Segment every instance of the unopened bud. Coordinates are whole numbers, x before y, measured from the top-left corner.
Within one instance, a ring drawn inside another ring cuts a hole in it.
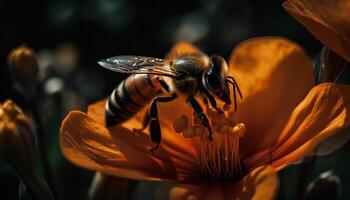
[[[21,46],[15,48],[11,50],[9,54],[7,59],[8,65],[9,70],[15,82],[22,87],[25,88],[31,87],[35,85],[38,75],[39,69],[38,65],[37,56],[34,50],[29,47],[25,45],[21,45]]]
[[[0,106],[0,152],[6,159],[18,172],[22,174],[26,174],[31,173],[31,169],[29,169],[29,166],[32,166],[32,162],[34,158],[35,146],[35,137],[33,132],[25,116],[19,107],[14,104],[11,100],[8,100]]]
[[[53,199],[51,192],[46,183],[37,176],[35,172],[33,163],[34,159],[35,149],[35,136],[29,124],[27,119],[20,108],[16,105],[10,100],[7,100],[6,102],[0,105],[0,153],[8,162],[18,173],[21,178],[26,184],[30,193],[34,199]]]

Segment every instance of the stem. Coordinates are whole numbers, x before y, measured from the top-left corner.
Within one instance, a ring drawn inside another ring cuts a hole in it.
[[[127,185],[127,180],[122,178],[114,177],[100,172],[96,172],[93,180],[90,186],[89,193],[89,198],[90,200],[109,199],[116,199],[114,200],[122,199],[124,193]]]
[[[50,189],[44,180],[40,178],[36,175],[34,174],[32,174],[28,176],[22,176],[23,182],[24,182],[28,192],[34,198],[32,199],[43,200],[54,200],[54,198],[50,190]]]
[[[39,95],[35,94],[33,98],[32,108],[32,112],[35,123],[36,121],[37,128],[38,144],[39,150],[39,154],[42,162],[45,175],[47,179],[49,185],[55,197],[57,198],[57,194],[55,190],[55,185],[51,170],[51,168],[47,158],[46,138],[46,134],[40,113],[40,99]]]
[[[343,58],[331,50],[325,47],[322,51],[320,57],[321,66],[321,70],[323,70],[323,73],[321,78],[321,82],[336,82],[337,80],[344,70],[347,63],[347,61]]]
[[[306,157],[304,162],[301,165],[299,171],[299,183],[297,187],[296,196],[296,198],[297,200],[304,199],[305,192],[307,185],[308,178],[310,174],[313,170],[317,159],[316,156],[312,156],[310,157]]]

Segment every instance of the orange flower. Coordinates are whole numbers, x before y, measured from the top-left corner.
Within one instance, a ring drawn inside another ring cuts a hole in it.
[[[333,1],[325,0],[287,0],[283,5],[286,10],[298,21],[303,25],[319,40],[325,45],[344,58],[350,63],[350,2],[347,0],[331,0]]]
[[[171,199],[188,199],[194,197],[201,199],[227,199],[235,197],[242,199],[272,199],[277,191],[278,179],[273,168],[280,169],[307,155],[320,143],[331,136],[337,136],[340,129],[350,125],[349,113],[350,107],[350,86],[330,83],[314,86],[312,65],[302,48],[288,40],[276,37],[265,37],[248,40],[242,43],[235,48],[229,61],[229,74],[235,76],[245,98],[238,102],[238,111],[233,113],[233,107],[225,114],[217,114],[208,109],[208,114],[214,129],[214,141],[208,141],[202,129],[192,125],[181,134],[175,133],[172,123],[184,115],[191,120],[193,112],[181,99],[168,103],[159,104],[159,112],[162,130],[162,142],[158,152],[152,153],[148,150],[152,147],[148,131],[137,133],[132,129],[141,127],[145,109],[129,120],[117,126],[105,128],[103,119],[105,100],[95,103],[88,108],[87,114],[79,111],[71,111],[63,122],[61,129],[61,149],[66,158],[76,165],[85,168],[124,178],[159,181],[177,181],[186,185],[175,188],[170,193]],[[170,51],[200,51],[188,44],[178,44]]]

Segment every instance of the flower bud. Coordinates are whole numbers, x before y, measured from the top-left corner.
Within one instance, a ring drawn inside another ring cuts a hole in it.
[[[11,165],[21,174],[26,174],[31,173],[32,162],[34,158],[35,144],[35,137],[33,132],[26,118],[19,107],[14,104],[11,100],[8,100],[0,106],[0,152]]]
[[[35,151],[35,136],[29,124],[27,119],[19,107],[10,100],[5,101],[7,102],[0,104],[0,153],[8,162],[18,173],[20,177],[26,184],[30,193],[34,199],[53,199],[51,192],[46,183],[37,176],[35,172],[33,163]]]
[[[37,58],[37,56],[34,50],[29,47],[25,45],[21,45],[21,46],[15,48],[11,50],[9,54],[7,59],[9,71],[10,71],[12,77],[17,84],[22,87],[25,88],[31,87],[35,85],[38,76],[39,68]]]

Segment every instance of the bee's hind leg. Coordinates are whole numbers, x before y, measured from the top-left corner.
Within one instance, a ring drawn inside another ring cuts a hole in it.
[[[160,102],[168,102],[173,100],[178,96],[174,93],[169,97],[156,97],[152,102],[149,110],[150,126],[150,135],[152,142],[156,144],[150,151],[153,153],[154,151],[158,149],[161,141],[161,130],[158,116],[158,112],[157,103]]]
[[[207,128],[209,132],[209,139],[212,140],[212,131],[210,123],[208,118],[205,113],[204,113],[202,108],[196,99],[192,96],[188,97],[187,101],[190,103],[196,114],[196,115],[201,122],[203,126]]]

